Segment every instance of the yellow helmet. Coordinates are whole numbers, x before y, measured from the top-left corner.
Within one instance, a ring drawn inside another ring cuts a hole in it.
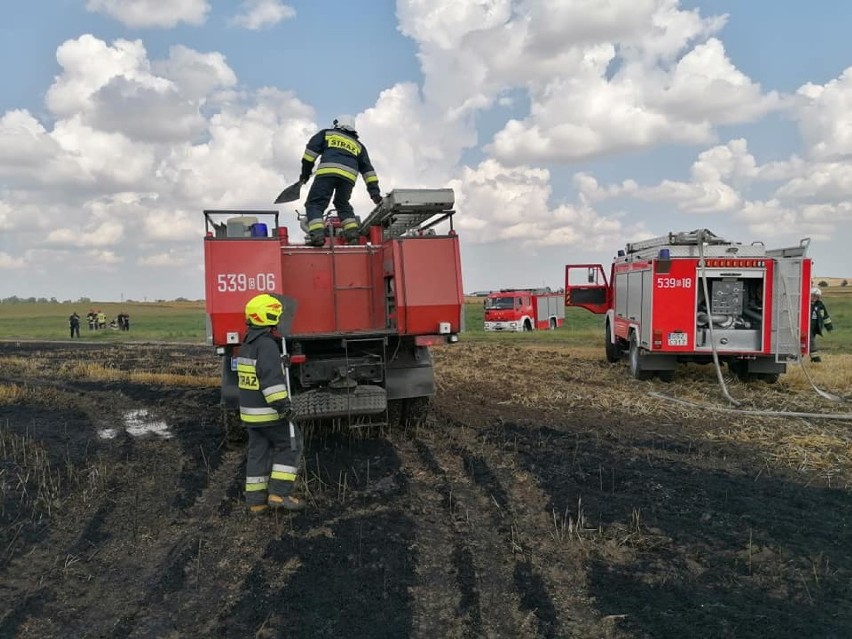
[[[250,324],[256,326],[276,326],[283,312],[283,307],[280,301],[271,295],[267,294],[261,294],[254,297],[246,304],[245,311],[246,320]]]

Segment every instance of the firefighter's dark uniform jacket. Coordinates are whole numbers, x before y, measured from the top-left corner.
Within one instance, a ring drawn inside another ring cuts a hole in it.
[[[372,196],[380,195],[378,180],[365,146],[359,141],[357,133],[333,128],[320,130],[308,141],[302,160],[302,179],[306,180],[311,174],[315,162],[321,155],[321,159],[316,171],[316,177],[329,176],[341,177],[355,184],[359,173],[363,176],[368,192]]]
[[[811,304],[811,334],[823,336],[823,329],[830,332],[833,328],[832,321],[825,305],[820,299],[816,299]]]
[[[245,496],[247,505],[265,505],[268,494],[288,496],[293,490],[301,458],[302,446],[301,434],[293,422],[286,419],[278,409],[285,410],[290,400],[287,380],[278,344],[269,327],[250,327],[241,346],[237,363],[240,415],[249,435],[247,451]]]
[[[274,404],[289,399],[287,383],[278,346],[268,327],[249,327],[237,360],[237,370],[239,393],[240,415],[244,424],[248,426],[263,426],[283,421]]]

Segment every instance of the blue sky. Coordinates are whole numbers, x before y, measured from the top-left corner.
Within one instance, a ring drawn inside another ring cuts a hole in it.
[[[674,231],[705,227],[732,240],[781,246],[812,236],[811,255],[821,276],[850,276],[846,247],[852,215],[852,69],[852,48],[845,27],[852,22],[852,4],[835,0],[812,4],[731,0],[566,0],[555,4],[540,0],[375,0],[368,3],[265,0],[54,0],[49,14],[39,2],[19,5],[0,24],[0,57],[5,90],[0,94],[0,295],[106,299],[202,297],[201,209],[270,207],[271,196],[296,177],[306,137],[340,113],[354,114],[385,191],[395,187],[454,187],[456,195],[466,290],[545,284],[560,287],[565,262],[606,261],[626,242]],[[352,201],[362,213],[370,207],[361,184]],[[293,234],[298,234],[293,209],[280,209]]]

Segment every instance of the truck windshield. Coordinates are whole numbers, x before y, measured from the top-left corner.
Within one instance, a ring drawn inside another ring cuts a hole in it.
[[[504,310],[513,309],[515,300],[513,297],[499,297],[495,298],[487,298],[485,308],[491,310]]]

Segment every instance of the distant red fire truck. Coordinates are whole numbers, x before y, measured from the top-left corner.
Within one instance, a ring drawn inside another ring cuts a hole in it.
[[[560,293],[553,293],[548,289],[501,289],[502,291],[490,293],[484,301],[484,330],[489,331],[527,331],[548,329],[552,330],[562,326],[564,322],[565,311],[563,297]]]
[[[605,315],[604,340],[606,359],[614,363],[627,354],[631,374],[638,379],[647,379],[656,374],[664,380],[672,379],[678,362],[710,363],[715,355],[743,380],[760,379],[773,384],[785,370],[788,362],[798,360],[809,347],[809,286],[812,262],[806,255],[809,239],[802,240],[797,247],[767,250],[762,243],[743,244],[724,240],[704,228],[626,244],[626,250],[620,250],[611,267],[608,281],[601,264],[571,264],[566,266],[565,303]]]
[[[204,243],[208,340],[222,357],[222,403],[235,407],[237,400],[236,360],[246,328],[244,310],[247,301],[260,292],[274,294],[286,308],[279,331],[283,336],[296,419],[385,415],[389,422],[401,419],[436,393],[430,346],[456,342],[462,327],[463,294],[458,236],[452,226],[454,197],[452,189],[397,189],[389,193],[360,226],[361,240],[354,246],[345,244],[336,215],[326,216],[326,242],[323,248],[291,243],[287,227],[279,226],[277,211],[205,211],[207,231]],[[448,221],[449,232],[437,235],[434,226]]]

